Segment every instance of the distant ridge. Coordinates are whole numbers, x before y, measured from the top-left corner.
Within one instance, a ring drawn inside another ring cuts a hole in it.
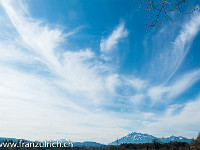
[[[73,146],[76,147],[83,147],[81,146],[90,147],[100,147],[98,148],[106,146],[103,144],[91,141],[86,141],[84,142],[73,142]],[[23,141],[28,143],[32,142],[36,142],[35,141],[31,141],[23,139],[10,138],[0,137],[0,143],[7,142],[5,141],[9,142],[11,141],[16,143],[20,141]],[[70,142],[64,139],[59,139],[61,140],[57,140],[60,141],[62,143],[68,143]],[[57,143],[57,141],[53,140],[49,141],[49,140],[46,142]],[[42,141],[36,141],[39,142],[44,142]]]
[[[75,142],[74,141],[73,146],[78,147],[83,147],[81,146],[90,147],[104,147],[105,145],[95,142],[89,141],[85,141],[87,142]]]
[[[177,136],[172,136],[165,138],[166,137],[159,138],[151,135],[145,134],[134,132],[133,132],[129,134],[128,135],[121,138],[109,144],[110,145],[115,145],[119,144],[119,145],[123,143],[133,143],[137,144],[138,143],[152,143],[153,140],[157,139],[159,142],[164,143],[175,142],[173,141],[181,142],[185,142],[190,143],[191,141],[191,139],[188,139],[184,137],[180,136],[176,137]]]
[[[0,142],[4,142],[7,141],[7,142],[11,141],[15,142],[22,141],[28,142],[28,140],[22,139],[10,138],[0,137]]]
[[[160,142],[163,143],[167,143],[176,141],[179,142],[183,142],[190,143],[191,141],[192,140],[181,136],[173,136],[173,135],[169,137],[165,137],[159,138],[148,134],[144,134],[135,132],[133,132],[129,134],[128,135],[121,138],[117,140],[112,142],[109,144],[107,145],[119,145],[125,143],[132,143],[136,144],[143,143],[152,143],[152,141],[156,139]],[[73,142],[73,146],[80,147],[84,146],[89,147],[102,147],[106,146],[106,145],[99,143],[91,141],[86,141],[84,142]],[[11,141],[15,142],[22,141],[20,140],[27,142],[35,142],[33,141],[26,140],[24,139],[8,138],[0,137],[0,143],[7,141],[7,142]],[[63,143],[67,143],[68,141],[64,139],[60,139],[61,142]],[[57,141],[51,141],[52,143]],[[40,142],[42,142],[41,140]]]

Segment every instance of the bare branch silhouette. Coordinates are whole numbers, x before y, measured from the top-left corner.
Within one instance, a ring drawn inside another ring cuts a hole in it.
[[[149,30],[154,27],[157,29],[161,27],[164,18],[165,19],[167,18],[171,21],[172,25],[174,21],[172,17],[171,16],[170,12],[176,12],[180,15],[187,15],[192,13],[200,9],[200,4],[198,4],[195,8],[188,12],[183,11],[183,8],[186,3],[186,0],[170,0],[172,1],[164,0],[140,0],[139,3],[139,10],[143,4],[144,5],[146,6],[146,10],[149,11],[150,15],[150,16],[148,19],[149,23],[145,25],[147,25],[147,30]]]

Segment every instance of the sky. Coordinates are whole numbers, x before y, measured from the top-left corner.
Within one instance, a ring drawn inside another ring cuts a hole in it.
[[[200,54],[200,10],[188,15],[179,15],[173,12],[171,14],[174,20],[173,24],[167,19],[163,20],[162,26],[158,29],[153,28],[147,31],[148,18],[149,14],[143,6],[139,9],[138,2],[131,0],[86,0],[0,0],[0,129],[1,137],[21,138],[31,140],[44,140],[69,139],[73,141],[93,141],[107,144],[132,132],[147,133],[159,137],[175,135],[191,138],[196,137],[200,129],[200,64],[199,60]],[[191,10],[197,4],[192,2],[184,6],[186,10]]]

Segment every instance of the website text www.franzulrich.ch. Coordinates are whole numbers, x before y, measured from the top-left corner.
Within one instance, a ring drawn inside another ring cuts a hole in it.
[[[40,148],[45,147],[56,147],[54,148],[61,147],[73,147],[73,143],[69,143],[69,142],[64,143],[60,141],[52,142],[52,141],[36,142],[25,142],[21,140],[17,142],[13,142],[7,141],[9,142],[4,142],[0,143],[0,148],[3,147],[17,147],[21,148],[25,147],[29,148],[27,147],[42,147]]]

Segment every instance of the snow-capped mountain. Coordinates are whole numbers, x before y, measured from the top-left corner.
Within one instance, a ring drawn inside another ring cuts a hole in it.
[[[135,144],[140,143],[152,143],[153,140],[157,139],[159,142],[164,143],[168,143],[172,141],[185,142],[190,143],[191,141],[191,139],[188,139],[184,137],[180,136],[176,137],[177,136],[171,136],[166,138],[164,137],[161,138],[155,137],[151,135],[139,133],[134,132],[129,134],[128,135],[121,138],[109,144],[112,145],[119,145],[123,143],[137,143]]]
[[[177,137],[172,135],[173,136],[167,137],[165,137],[159,138],[159,142],[160,141],[163,143],[167,143],[171,141],[174,142],[174,141],[181,142],[185,142],[190,143],[191,141],[191,139],[188,139],[184,137],[180,136]]]
[[[153,140],[157,138],[151,135],[145,134],[143,134],[134,132],[129,134],[128,135],[121,138],[109,144],[111,145],[115,145],[119,144],[119,145],[123,143],[151,143],[152,141]]]
[[[174,141],[181,142],[185,142],[190,143],[191,141],[191,139],[188,139],[184,137],[180,136],[176,137],[177,136],[164,137],[160,138],[147,134],[145,134],[133,132],[133,133],[128,134],[128,135],[121,138],[109,144],[110,145],[119,145],[125,143],[136,143],[134,144],[141,143],[152,143],[155,139],[159,142],[164,143],[168,143],[172,141],[173,143]],[[73,146],[82,147],[82,146],[91,147],[104,147],[105,145],[103,144],[90,141],[85,141],[87,142],[73,142]],[[0,143],[7,141],[7,142],[11,141],[16,142],[21,141],[21,140],[25,142],[32,142],[34,141],[29,141],[24,139],[8,138],[6,138],[0,137]],[[64,139],[60,139],[62,140],[58,140],[62,143],[71,143]],[[57,143],[57,141],[56,141],[48,141],[46,142]],[[40,142],[42,142],[41,140]]]

